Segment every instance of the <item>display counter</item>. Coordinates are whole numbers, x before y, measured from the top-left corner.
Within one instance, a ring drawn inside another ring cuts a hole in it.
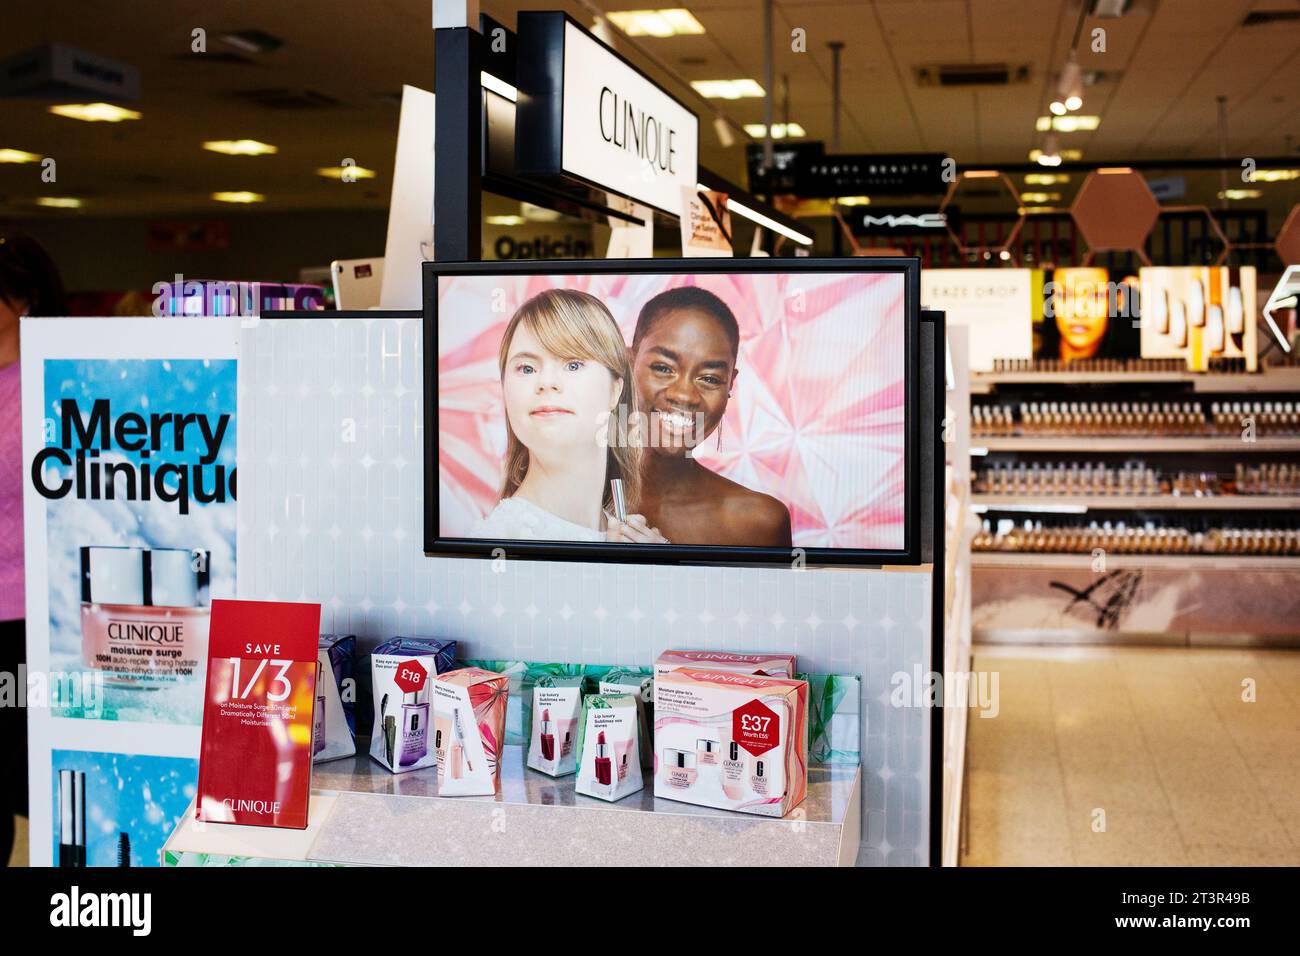
[[[308,827],[301,831],[195,823],[192,805],[163,848],[164,866],[285,865],[545,865],[758,866],[777,860],[792,866],[853,866],[859,851],[861,810],[861,771],[859,766],[815,766],[809,769],[807,798],[786,817],[778,819],[710,809],[658,798],[649,787],[614,804],[574,793],[574,777],[552,778],[525,768],[523,747],[506,747],[501,772],[501,792],[495,797],[439,797],[436,768],[402,774],[391,774],[365,753],[366,741],[359,741],[360,756],[323,764],[315,769]]]

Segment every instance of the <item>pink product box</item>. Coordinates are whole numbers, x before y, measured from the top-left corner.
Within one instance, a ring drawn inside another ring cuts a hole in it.
[[[702,668],[751,675],[791,679],[797,677],[796,659],[794,655],[770,653],[760,654],[747,654],[732,652],[693,650],[667,650],[661,653],[655,664],[655,677],[682,668]]]
[[[672,670],[656,677],[654,695],[654,796],[710,807],[776,817],[783,816],[804,800],[807,789],[807,746],[808,686],[807,681],[753,676],[710,668]]]

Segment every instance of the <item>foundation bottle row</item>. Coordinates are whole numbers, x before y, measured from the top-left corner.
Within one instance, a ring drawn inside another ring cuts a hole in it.
[[[1017,373],[1132,373],[1136,375],[1155,373],[1188,373],[1187,361],[1182,357],[1172,358],[1097,358],[1068,361],[1046,358],[1018,359],[994,359],[992,372],[996,374]],[[1207,371],[1212,374],[1250,374],[1245,357],[1221,356],[1210,356]]]
[[[989,552],[1069,553],[1090,554],[1099,549],[1112,554],[1205,554],[1280,556],[1300,555],[1300,530],[1293,528],[1212,528],[1207,531],[1192,531],[1184,527],[1166,527],[1148,523],[1139,526],[1108,522],[1094,522],[1086,526],[1045,526],[1040,522],[1027,522],[1007,527],[996,527],[986,518],[972,543],[973,550]]]
[[[1141,461],[1131,461],[1119,466],[1085,462],[998,463],[975,472],[972,477],[973,489],[978,494],[1003,496],[1062,497],[1118,497],[1165,496],[1198,498],[1300,495],[1300,465],[1285,463],[1250,464],[1237,461],[1233,478],[1225,481],[1218,473],[1181,471],[1161,473]]]
[[[1141,402],[1025,402],[1014,406],[1007,404],[974,405],[971,410],[972,434],[978,437],[1028,435],[1053,436],[1088,436],[1129,435],[1167,436],[1240,436],[1250,431],[1257,436],[1283,436],[1300,434],[1300,403],[1291,401],[1237,402],[1213,402],[1208,410],[1199,402]]]

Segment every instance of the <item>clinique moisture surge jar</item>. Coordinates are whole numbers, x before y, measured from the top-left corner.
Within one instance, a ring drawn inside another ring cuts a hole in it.
[[[83,659],[86,666],[104,672],[107,684],[154,689],[200,673],[206,658],[209,631],[208,580],[208,552],[182,549],[148,549],[129,547],[81,547],[80,552],[82,605],[81,612]]]

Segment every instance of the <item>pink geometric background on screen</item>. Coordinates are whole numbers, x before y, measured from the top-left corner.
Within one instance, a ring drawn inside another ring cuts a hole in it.
[[[604,301],[630,343],[641,306],[660,291],[695,284],[718,295],[735,313],[741,332],[737,382],[720,429],[695,451],[702,464],[750,488],[774,496],[789,506],[796,547],[903,548],[904,478],[904,285],[901,275],[774,274],[759,275],[696,275],[458,277],[440,280],[438,345],[439,459],[441,535],[467,536],[474,522],[497,504],[507,435],[497,359],[502,334],[516,307],[538,292],[555,287],[585,290]]]

